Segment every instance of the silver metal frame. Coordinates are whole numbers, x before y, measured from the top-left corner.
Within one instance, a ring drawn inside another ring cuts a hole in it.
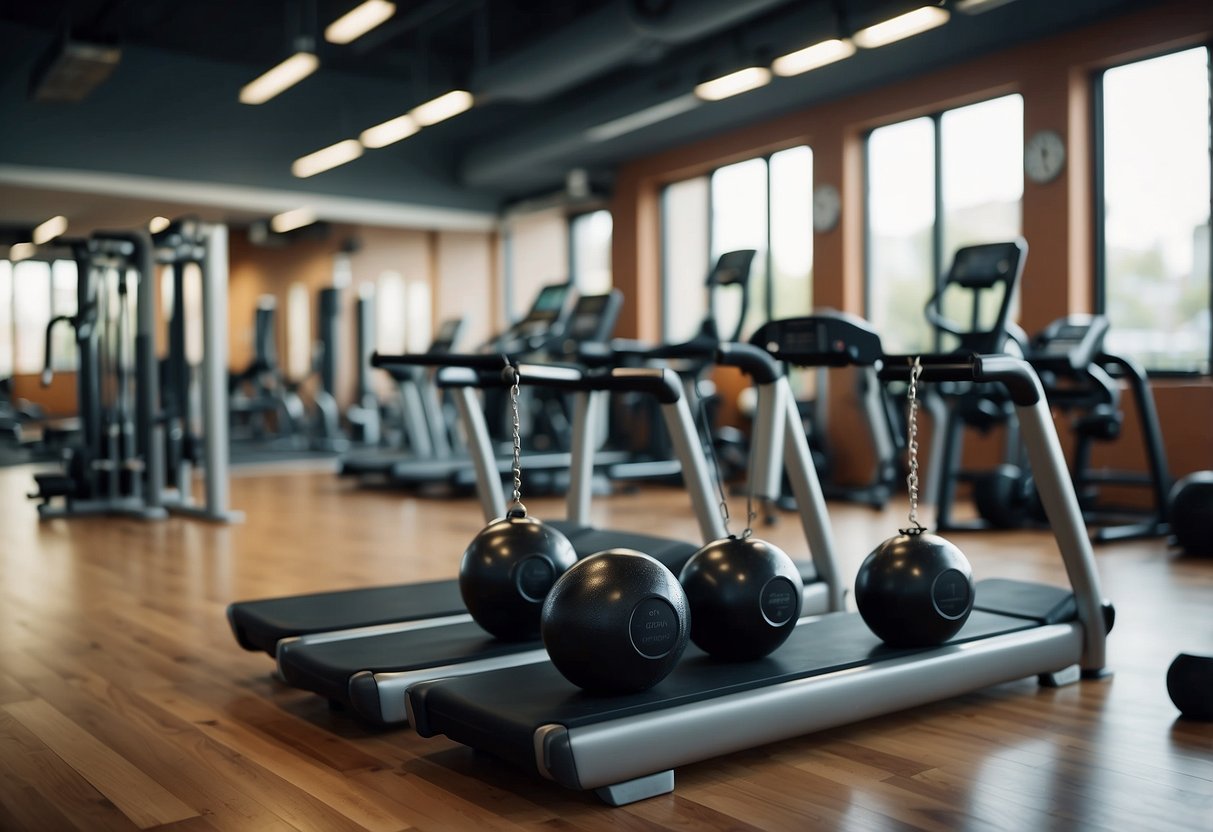
[[[535,733],[536,767],[542,776],[565,782],[572,775],[579,789],[599,789],[664,772],[678,766],[916,706],[1031,675],[1061,670],[1077,662],[1082,652],[1082,625],[1070,623],[1035,628],[964,644],[943,646],[925,653],[760,688],[718,698],[572,729],[557,725],[540,726]],[[574,772],[552,772],[548,750],[557,739],[569,745]]]

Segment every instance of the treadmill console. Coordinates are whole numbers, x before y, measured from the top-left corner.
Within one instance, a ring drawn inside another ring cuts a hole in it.
[[[563,284],[553,284],[543,287],[525,317],[512,328],[509,334],[511,338],[526,338],[547,334],[562,323],[567,315],[567,302],[573,288],[569,283]]]
[[[576,302],[565,330],[566,339],[577,344],[608,341],[613,333],[622,304],[622,295],[617,289],[607,293],[598,295],[582,295]]]
[[[879,337],[864,320],[848,313],[833,312],[817,315],[773,321],[762,326],[751,338],[751,343],[767,350],[777,359],[801,366],[872,366],[881,360],[883,354]]]
[[[1012,278],[1021,255],[1021,251],[1017,244],[1012,242],[969,246],[959,249],[956,253],[947,281],[968,288],[989,288],[999,283],[1006,283]]]
[[[1031,341],[1028,359],[1040,371],[1065,372],[1079,372],[1090,366],[1096,357],[1103,349],[1103,343],[1109,328],[1109,319],[1102,315],[1075,314],[1061,318],[1051,323]]]

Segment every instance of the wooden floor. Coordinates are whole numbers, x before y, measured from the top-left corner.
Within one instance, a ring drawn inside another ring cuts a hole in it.
[[[97,518],[39,523],[26,494],[30,469],[0,470],[0,830],[238,829],[243,830],[553,829],[1003,829],[1213,830],[1213,725],[1179,721],[1163,685],[1166,667],[1179,650],[1213,652],[1213,561],[1183,562],[1154,541],[1098,549],[1105,594],[1115,602],[1119,617],[1109,645],[1113,678],[1050,691],[1028,679],[914,710],[678,769],[675,793],[617,809],[518,772],[448,741],[361,727],[316,698],[273,681],[269,658],[236,647],[223,612],[234,599],[454,576],[462,547],[481,525],[475,502],[418,500],[388,492],[358,492],[329,473],[309,471],[242,473],[233,482],[233,504],[248,513],[243,525],[227,527],[176,519],[161,524]],[[1064,575],[1045,534],[956,535],[980,576],[1001,575],[1064,583]],[[692,535],[690,511],[674,489],[650,489],[599,501],[595,518],[602,523]],[[848,576],[867,552],[903,522],[902,509],[883,512],[842,505],[830,507]],[[760,533],[796,554],[805,552],[792,516]],[[533,515],[559,515],[554,500],[530,500]]]

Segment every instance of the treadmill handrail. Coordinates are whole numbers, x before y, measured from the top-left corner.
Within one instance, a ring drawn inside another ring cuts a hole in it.
[[[735,342],[726,342],[719,345],[715,352],[714,360],[718,365],[735,367],[751,377],[755,384],[772,384],[784,374],[778,361],[765,350],[750,344]]]
[[[518,379],[521,386],[537,386],[552,389],[591,392],[633,392],[653,395],[661,404],[672,404],[683,397],[683,390],[677,374],[665,368],[613,368],[604,372],[587,372],[575,367],[545,364],[517,364]],[[511,383],[502,372],[502,362],[498,357],[490,370],[461,367],[443,368],[439,373],[437,382],[440,387],[507,387]]]
[[[959,380],[981,382],[1000,382],[1006,387],[1016,408],[1023,441],[1046,515],[1058,545],[1071,587],[1075,594],[1079,618],[1083,625],[1084,641],[1083,669],[1095,671],[1105,667],[1107,626],[1104,618],[1102,590],[1091,544],[1043,387],[1035,371],[1026,360],[1005,355],[937,355],[921,355],[922,381]],[[911,366],[909,356],[887,356],[879,375],[882,380],[909,380]]]

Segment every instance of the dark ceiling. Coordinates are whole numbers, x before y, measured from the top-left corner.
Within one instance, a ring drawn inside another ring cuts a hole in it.
[[[359,0],[0,0],[0,184],[15,170],[83,171],[407,204],[454,211],[493,212],[509,201],[561,189],[570,169],[584,168],[601,189],[609,188],[611,172],[621,161],[936,68],[1152,3],[1145,0],[1013,0],[982,15],[959,14],[939,29],[795,78],[778,78],[765,88],[722,102],[698,103],[688,96],[697,82],[851,30],[920,3],[890,0],[398,0],[395,18],[348,46],[328,45],[317,33]],[[394,116],[451,87],[466,87],[478,97],[474,110],[334,170],[303,180],[290,176],[290,161]],[[38,60],[67,31],[76,39],[122,45],[121,61],[111,76],[80,103],[45,103],[29,100],[30,75]],[[296,37],[314,34],[321,67],[317,73],[263,106],[238,103],[239,87],[293,52]],[[609,139],[595,138],[591,128],[672,100],[681,114]]]

